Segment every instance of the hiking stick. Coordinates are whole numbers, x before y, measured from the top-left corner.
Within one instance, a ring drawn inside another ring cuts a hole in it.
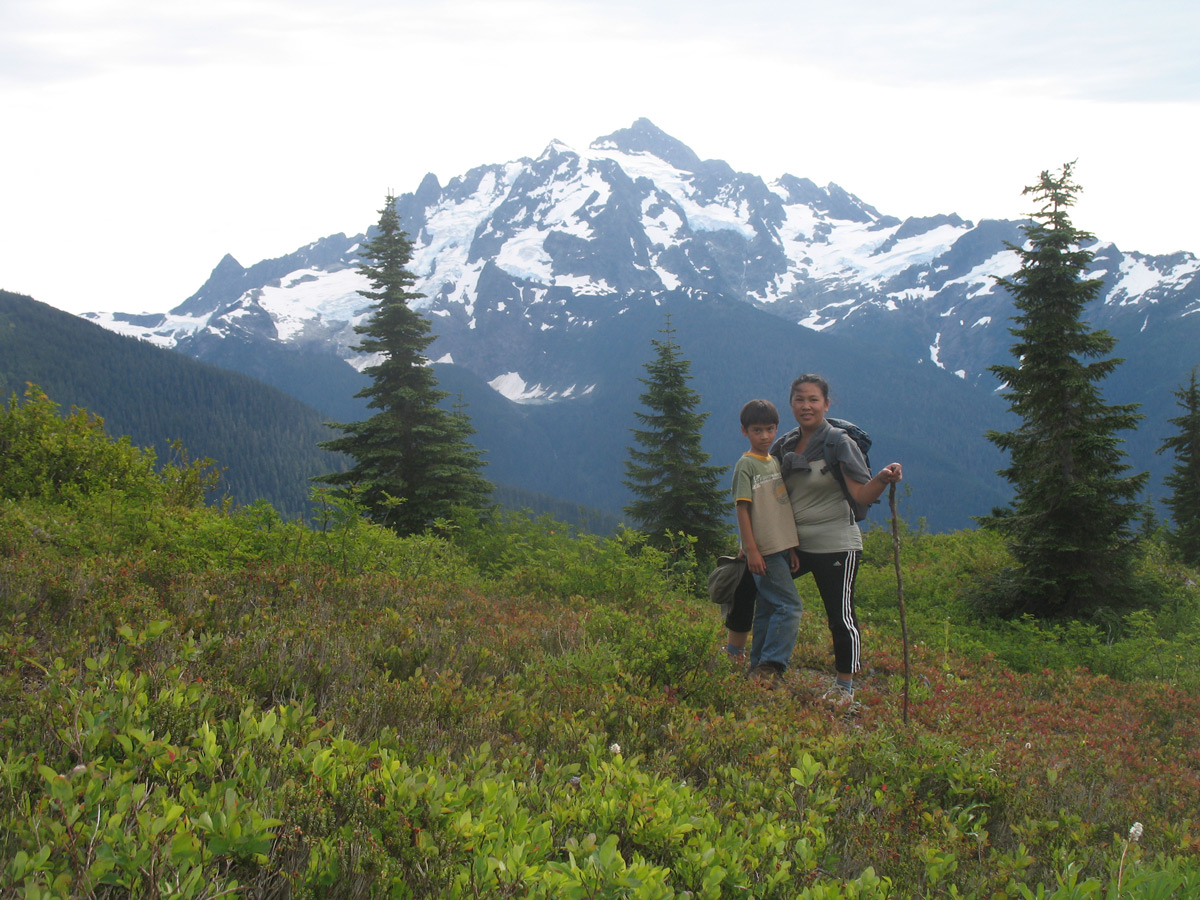
[[[910,675],[909,656],[909,647],[906,616],[906,611],[900,560],[900,543],[898,518],[895,495],[895,482],[889,484],[889,504],[891,515],[891,521],[894,565],[896,575],[902,637],[904,672],[903,710],[902,719],[904,724],[908,725]]]

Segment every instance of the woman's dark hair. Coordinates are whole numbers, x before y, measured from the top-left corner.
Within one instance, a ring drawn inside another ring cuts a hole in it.
[[[789,402],[799,386],[803,384],[815,384],[821,391],[825,399],[829,400],[829,386],[826,380],[822,376],[812,373],[806,373],[800,375],[793,381],[789,390]]]
[[[743,428],[748,428],[752,425],[773,424],[777,425],[779,421],[777,409],[769,400],[755,399],[745,404],[740,413],[740,421]]]

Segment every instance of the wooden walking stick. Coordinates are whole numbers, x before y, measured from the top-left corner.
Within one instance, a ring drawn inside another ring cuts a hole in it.
[[[890,509],[894,563],[896,576],[902,638],[904,671],[903,708],[902,718],[904,725],[908,723],[910,675],[908,634],[907,630],[906,611],[900,560],[900,549],[899,526],[895,495],[895,482],[889,484],[889,505]]]

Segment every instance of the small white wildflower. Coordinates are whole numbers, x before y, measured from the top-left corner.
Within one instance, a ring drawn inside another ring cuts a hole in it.
[[[1143,825],[1139,822],[1135,822],[1131,827],[1129,831],[1129,840],[1135,842],[1139,841],[1143,833]]]
[[[621,748],[619,744],[615,742],[610,745],[609,749],[612,754],[617,755],[621,755]]]

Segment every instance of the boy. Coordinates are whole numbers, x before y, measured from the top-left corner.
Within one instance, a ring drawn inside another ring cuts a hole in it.
[[[797,534],[789,500],[778,463],[769,453],[777,433],[778,413],[773,404],[765,400],[752,400],[743,407],[740,416],[743,435],[749,440],[750,448],[736,463],[733,475],[733,495],[742,547],[749,571],[753,574],[757,592],[752,611],[744,604],[736,604],[725,621],[730,634],[727,650],[735,659],[745,642],[752,621],[754,637],[750,658],[751,676],[775,679],[784,672],[790,659],[798,632],[802,607],[791,573],[797,565]]]

